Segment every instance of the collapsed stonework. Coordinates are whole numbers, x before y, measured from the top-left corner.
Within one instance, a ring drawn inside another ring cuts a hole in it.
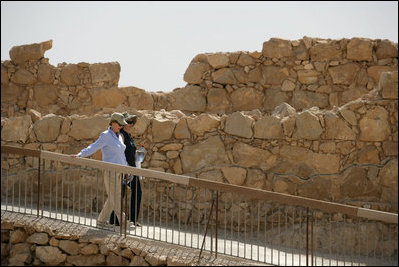
[[[325,200],[362,206],[388,211],[398,211],[397,171],[398,137],[398,108],[397,45],[387,40],[373,40],[357,38],[337,40],[325,40],[305,37],[301,40],[291,41],[273,38],[263,44],[263,51],[205,54],[197,55],[189,65],[184,76],[187,86],[168,93],[150,93],[135,87],[117,88],[120,68],[118,63],[92,64],[62,64],[53,68],[43,56],[45,51],[51,47],[51,41],[14,48],[10,51],[10,61],[2,62],[1,71],[2,109],[2,143],[69,154],[75,153],[95,140],[107,126],[110,114],[115,111],[128,111],[140,116],[132,131],[138,144],[146,143],[149,149],[143,167],[168,172]],[[102,158],[99,152],[94,158]]]

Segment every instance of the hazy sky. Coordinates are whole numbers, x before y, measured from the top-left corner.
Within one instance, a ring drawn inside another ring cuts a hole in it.
[[[335,39],[359,37],[374,39],[387,39],[398,43],[398,1],[375,1],[303,2],[299,1],[287,2],[243,2],[229,1],[171,2],[96,2],[1,1],[1,60],[9,60],[9,50],[15,46],[53,40],[53,47],[44,54],[54,66],[61,62],[72,63],[86,62],[91,64],[117,61],[121,66],[119,86],[134,86],[150,91],[169,91],[186,85],[183,79],[184,73],[190,62],[197,54],[204,53],[246,51],[262,51],[263,42],[275,37],[292,40],[297,40],[305,36]]]

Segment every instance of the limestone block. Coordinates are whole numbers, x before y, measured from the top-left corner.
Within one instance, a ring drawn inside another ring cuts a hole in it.
[[[44,83],[53,84],[55,77],[55,69],[52,65],[48,64],[40,64],[38,70],[38,81]]]
[[[188,127],[189,128],[191,133],[198,136],[203,136],[205,132],[210,132],[215,130],[219,127],[220,123],[220,118],[214,115],[210,114],[203,113],[198,116],[193,115],[186,118]]]
[[[154,101],[152,95],[144,90],[139,88],[132,87],[128,87],[126,88],[122,88],[120,89],[124,89],[125,93],[128,97],[128,101],[129,107],[132,107],[138,110],[153,110],[154,105]]]
[[[255,169],[248,169],[247,176],[246,186],[253,188],[259,189],[263,189],[265,185],[265,181],[266,177],[262,170]]]
[[[31,119],[33,123],[37,121],[38,120],[40,120],[42,116],[41,117],[41,113],[33,109],[28,109],[27,111],[27,115],[31,116]]]
[[[295,117],[284,117],[281,121],[281,123],[283,127],[284,135],[288,137],[291,137],[294,130],[295,129],[296,119]]]
[[[209,64],[201,62],[191,62],[184,74],[183,80],[187,82],[189,84],[200,84],[202,81],[204,72],[208,71],[210,68]]]
[[[385,143],[384,141],[382,146],[385,156],[397,156],[398,154],[398,142],[390,141],[386,141]]]
[[[107,89],[96,89],[92,91],[92,97],[93,105],[96,107],[103,108],[105,107],[110,108],[114,108],[125,102],[126,98],[126,97],[123,91],[118,88],[113,87],[115,88]]]
[[[37,257],[43,262],[48,265],[55,266],[59,265],[61,263],[65,262],[67,255],[62,253],[58,247],[46,246],[37,246],[36,249],[36,257]]]
[[[207,95],[207,111],[214,112],[225,112],[229,110],[230,108],[230,103],[227,97],[227,94],[225,89],[219,88],[210,88]]]
[[[9,53],[10,54],[10,58],[15,64],[20,65],[29,60],[38,60],[44,57],[44,55],[45,51],[51,49],[52,47],[52,40],[51,40],[43,42],[25,45],[12,47],[12,48]]]
[[[382,186],[382,193],[381,197],[383,201],[389,201],[397,209],[398,205],[398,159],[393,159],[387,163],[381,170],[379,174],[380,182]]]
[[[109,266],[127,266],[129,263],[129,261],[121,256],[110,253],[111,254],[107,256],[106,263]]]
[[[25,69],[19,68],[21,69],[17,70],[11,78],[11,81],[17,84],[27,85],[31,85],[35,83],[36,81],[36,77],[29,71]]]
[[[267,150],[262,149],[254,147],[244,143],[238,142],[234,144],[233,150],[233,154],[234,162],[238,165],[244,167],[256,167],[264,169],[268,169],[272,167],[273,163],[273,155]]]
[[[334,113],[330,112],[326,112],[324,116],[325,126],[325,130],[324,139],[339,140],[356,140],[356,133],[341,119]]]
[[[282,86],[281,90],[284,91],[292,91],[294,90],[296,86],[295,83],[290,80],[285,80],[282,85]]]
[[[176,124],[174,121],[166,119],[158,118],[154,118],[152,121],[152,129],[153,141],[158,142],[169,139],[172,137]]]
[[[317,61],[336,60],[340,60],[342,57],[342,51],[340,46],[338,42],[336,41],[330,41],[332,42],[324,43],[320,43],[316,44],[310,48],[309,53],[310,51],[310,56],[312,61]]]
[[[130,262],[129,266],[151,266],[142,258],[144,257],[138,256],[133,256],[131,263]],[[169,264],[169,256],[168,258],[168,266]]]
[[[103,131],[107,130],[109,122],[109,115],[96,115],[92,117],[82,116],[70,116],[71,122],[70,130],[68,134],[70,136],[77,140],[92,139],[97,139]]]
[[[143,135],[146,131],[149,124],[150,124],[150,120],[148,118],[142,117],[138,117],[136,122],[132,128],[130,132],[135,137]]]
[[[250,138],[253,136],[252,125],[254,121],[255,120],[251,117],[244,115],[240,112],[237,111],[229,115],[228,115],[224,129],[226,133],[246,138]]]
[[[309,55],[308,48],[306,46],[304,41],[302,40],[301,39],[298,46],[293,46],[293,52],[295,56],[298,60],[307,60],[309,59]]]
[[[342,184],[340,186],[340,191],[342,196],[352,198],[363,196],[373,197],[377,197],[379,194],[379,188],[370,181],[367,177],[367,170],[363,168],[359,167],[354,167],[345,173]]]
[[[278,88],[270,88],[265,91],[264,105],[264,109],[267,111],[271,111],[272,110],[279,105],[284,102],[288,102],[289,98],[288,99],[287,93],[283,92]]]
[[[288,69],[284,67],[272,66],[262,66],[262,79],[261,83],[264,85],[281,85],[283,81],[287,79],[289,75],[289,73]]]
[[[62,250],[70,255],[77,255],[79,252],[79,246],[77,242],[76,241],[66,240],[60,240],[59,247]]]
[[[394,72],[385,72],[381,73],[379,84],[379,89],[382,90],[382,97],[385,99],[398,99],[398,72],[396,71]]]
[[[254,82],[252,83],[257,83],[261,81],[263,76],[262,72],[262,68],[259,66],[249,71],[248,74],[246,81],[243,83]]]
[[[180,156],[182,163],[183,172],[185,173],[197,170],[203,167],[215,166],[215,165],[227,163],[227,158],[225,154],[225,150],[224,145],[218,136],[212,136],[207,139],[199,143],[192,145],[185,145],[182,152],[181,151]]]
[[[33,89],[33,98],[34,100],[39,106],[44,107],[54,104],[56,104],[58,98],[57,91],[57,87],[51,84],[48,84],[36,83]]]
[[[358,61],[372,61],[373,44],[371,40],[370,39],[362,38],[352,38],[347,45],[347,58],[351,60]]]
[[[379,152],[375,146],[365,146],[358,151],[358,162],[362,164],[370,164],[368,163],[380,164],[380,161]]]
[[[271,38],[270,40],[263,43],[263,47],[262,52],[263,56],[271,58],[278,58],[289,57],[293,56],[291,41],[277,38]]]
[[[262,92],[253,88],[248,88],[244,87],[236,90],[231,94],[231,99],[233,110],[234,111],[241,111],[258,109],[262,109],[263,101],[264,96]]]
[[[376,51],[376,53],[377,59],[392,58],[397,58],[398,56],[398,46],[394,42],[384,39],[386,40],[381,40],[377,46]]]
[[[297,74],[298,76],[298,81],[303,84],[312,84],[317,83],[318,79],[318,76],[321,74],[317,71],[313,70],[298,70]]]
[[[9,82],[8,72],[6,67],[3,66],[3,64],[1,64],[1,88],[6,87],[8,86]]]
[[[170,104],[172,109],[186,111],[197,111],[204,112],[206,108],[206,101],[205,92],[204,88],[197,86],[193,86],[189,85],[183,88],[178,88],[172,91],[171,96],[171,100]]]
[[[65,85],[72,86],[80,84],[80,80],[78,76],[83,75],[83,71],[81,75],[81,71],[78,65],[79,64],[68,64],[62,67],[61,66],[60,80],[61,82],[65,84]]]
[[[105,256],[102,254],[98,254],[94,255],[81,255],[71,256],[67,256],[66,262],[77,266],[92,266],[105,265],[106,261],[105,260]]]
[[[27,235],[25,231],[26,230],[21,229],[17,229],[15,230],[10,232],[10,243],[13,244],[26,242],[25,241],[27,237]]]
[[[181,118],[177,123],[175,128],[174,135],[176,139],[186,139],[191,137],[190,132],[188,129],[186,118]]]
[[[332,200],[332,194],[331,190],[332,186],[332,181],[328,178],[318,177],[316,178],[311,180],[304,183],[298,187],[298,195],[302,196],[303,197],[307,197],[312,199],[316,199],[330,201]]]
[[[360,66],[356,63],[348,63],[346,64],[328,68],[328,71],[332,78],[334,84],[339,84],[350,85],[354,80],[357,74],[360,69]]]
[[[198,176],[198,178],[203,179],[209,180],[217,182],[223,183],[224,181],[222,172],[220,170],[216,169],[217,170],[214,170],[203,172]]]
[[[1,102],[10,103],[14,104],[15,103],[16,103],[23,92],[23,88],[13,83],[8,83],[8,86],[6,87],[1,86]]]
[[[308,149],[301,147],[285,145],[280,149],[280,156],[284,159],[294,162],[299,163],[303,163],[315,170],[315,172],[320,173],[335,173],[339,171],[340,161],[340,156],[337,154],[325,154],[315,153]]]
[[[160,148],[160,151],[175,151],[179,150],[184,146],[180,143],[172,143],[168,144]]]
[[[20,142],[24,143],[27,141],[29,134],[29,130],[32,123],[31,117],[28,115],[23,115],[25,116],[7,118],[2,126],[1,135],[1,140],[3,141],[16,142]]]
[[[281,139],[283,136],[283,131],[280,119],[274,116],[267,116],[266,114],[266,116],[256,121],[254,125],[254,136],[255,138],[266,139]]]
[[[237,167],[222,167],[221,170],[222,171],[224,176],[230,184],[237,185],[243,185],[245,181],[247,174],[247,170],[243,168]]]
[[[99,63],[91,64],[90,63],[89,68],[91,75],[91,79],[93,84],[104,82],[110,82],[116,85],[117,85],[119,81],[120,73],[121,68],[118,62],[110,62],[106,63]]]
[[[26,241],[29,243],[31,243],[41,245],[47,245],[49,240],[48,234],[46,233],[35,233],[28,237]]]
[[[227,68],[222,68],[212,73],[211,75],[213,82],[223,84],[235,84],[237,83],[237,79],[236,79],[232,70],[233,69]]]
[[[239,58],[237,62],[237,65],[241,66],[254,65],[255,65],[255,59],[251,56],[246,53],[241,53]]]
[[[393,72],[398,71],[398,67],[390,66],[372,66],[368,68],[367,67],[367,72],[370,77],[377,83],[379,83],[381,75],[384,72]]]
[[[291,106],[288,104],[284,102],[283,102],[274,109],[272,113],[273,116],[281,119],[281,118],[289,116],[288,117],[294,116],[296,114],[296,110]]]
[[[38,141],[43,142],[51,142],[56,140],[60,132],[61,125],[62,119],[61,117],[53,114],[49,114],[45,116],[40,120],[36,121],[33,125],[33,129],[36,135]]]
[[[212,68],[217,69],[223,68],[228,66],[229,64],[229,57],[227,54],[223,53],[215,53],[213,54],[208,54],[206,55],[208,63],[210,64]]]
[[[297,110],[301,110],[306,108],[310,108],[315,106],[320,108],[324,108],[328,107],[329,103],[329,98],[327,94],[318,93],[307,91],[299,90],[301,91],[294,91],[291,103],[291,106],[295,108]]]
[[[366,114],[361,118],[359,123],[360,133],[360,140],[365,141],[386,141],[391,133],[391,130],[389,125],[388,118],[389,114],[383,107],[377,106],[375,108],[368,110]]]
[[[349,88],[342,92],[340,97],[339,102],[340,103],[344,104],[356,99],[360,98],[369,92],[366,88],[357,87],[355,88]]]
[[[13,263],[17,265],[20,265],[16,263],[22,263],[22,265],[24,265],[23,263],[31,264],[32,257],[30,251],[30,245],[25,243],[18,243],[11,246],[10,253],[9,261],[10,265],[13,265]]]
[[[320,137],[323,131],[323,129],[320,124],[319,120],[317,116],[311,112],[307,110],[298,114],[296,117],[296,129],[293,134],[293,138],[298,139],[318,140]]]

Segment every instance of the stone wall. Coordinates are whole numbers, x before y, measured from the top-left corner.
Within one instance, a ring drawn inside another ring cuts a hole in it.
[[[198,54],[190,63],[184,75],[187,85],[167,93],[159,92],[148,92],[136,87],[118,87],[120,66],[118,62],[89,64],[83,62],[76,64],[61,63],[55,68],[43,54],[52,47],[52,41],[13,47],[10,51],[10,59],[1,63],[1,108],[2,116],[8,117],[25,114],[27,109],[34,109],[44,114],[54,113],[60,115],[83,114],[94,114],[104,108],[133,108],[137,110],[180,110],[187,113],[213,112],[221,114],[257,109],[262,112],[270,112],[282,102],[288,103],[298,111],[315,106],[324,109],[330,109],[334,106],[341,106],[350,101],[358,98],[375,88],[378,83],[382,72],[398,71],[398,45],[388,40],[358,38],[334,40],[304,37],[303,39],[292,41],[274,38],[263,43],[262,51]]]
[[[352,39],[332,40],[304,38],[297,41],[289,41],[274,38],[264,43],[262,52],[248,52],[201,54],[193,59],[184,76],[187,86],[168,93],[150,93],[135,87],[117,88],[120,68],[118,63],[92,64],[61,64],[57,67],[51,66],[43,55],[51,46],[51,41],[38,44],[15,47],[10,51],[10,61],[1,62],[2,119],[1,143],[68,154],[77,152],[97,139],[98,135],[107,127],[110,114],[115,111],[128,111],[140,116],[132,132],[138,144],[146,143],[148,151],[143,167],[168,172],[325,200],[358,205],[389,211],[398,211],[397,173],[398,135],[398,102],[397,45],[387,40]],[[5,162],[5,168],[13,168],[12,164]],[[97,153],[94,158],[101,159],[101,153]]]
[[[397,72],[390,72],[382,75],[378,88],[363,97],[331,110],[322,110],[315,107],[298,112],[286,102],[276,107],[271,114],[263,114],[258,110],[237,112],[221,115],[207,113],[186,115],[180,111],[133,111],[140,117],[131,132],[135,137],[137,144],[146,144],[148,152],[142,167],[168,172],[269,190],[319,199],[365,206],[382,210],[397,211],[398,201],[397,176],[398,130]],[[2,119],[2,144],[11,144],[28,148],[48,150],[66,154],[75,153],[97,139],[99,135],[108,126],[109,114],[89,116],[81,115],[64,116],[51,114],[43,116],[31,110],[27,115]],[[11,168],[5,161],[2,167]],[[101,155],[96,154],[95,158],[101,159]]]
[[[112,232],[74,224],[70,222],[60,221],[21,214],[8,212],[2,214],[1,229],[1,266],[22,266],[26,265],[33,266],[127,266],[203,266],[207,265],[218,266],[234,265],[241,266],[260,266],[261,263],[220,254],[216,257],[207,251],[203,252],[199,261],[199,249],[189,248],[178,245],[133,236],[119,237],[119,233]]]

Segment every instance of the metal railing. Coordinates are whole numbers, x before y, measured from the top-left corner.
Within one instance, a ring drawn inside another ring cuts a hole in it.
[[[85,158],[73,158],[67,155],[52,152],[2,146],[1,199],[2,210],[41,216],[102,228],[96,222],[107,198],[103,177],[106,172],[115,181],[107,186],[122,186],[130,174],[145,177],[141,182],[142,197],[138,219],[141,226],[130,226],[128,221],[132,218],[130,203],[130,197],[138,198],[137,194],[131,195],[127,186],[123,195],[113,195],[114,204],[118,201],[126,215],[121,227],[115,225],[105,228],[121,235],[133,235],[199,249],[209,251],[216,254],[221,253],[277,265],[398,265],[398,214],[378,211],[268,191],[232,185],[185,176],[103,162]],[[123,218],[123,214],[117,214],[118,218]]]

